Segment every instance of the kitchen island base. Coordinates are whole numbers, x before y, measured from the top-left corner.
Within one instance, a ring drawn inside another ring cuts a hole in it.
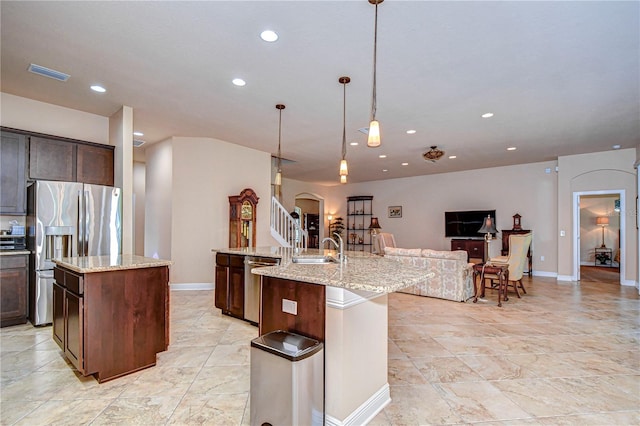
[[[54,272],[53,305],[53,338],[69,360],[83,376],[93,375],[101,383],[155,365],[157,353],[167,350],[169,342],[169,266],[159,266],[104,270],[104,268],[82,272],[65,267],[63,262],[58,262]]]

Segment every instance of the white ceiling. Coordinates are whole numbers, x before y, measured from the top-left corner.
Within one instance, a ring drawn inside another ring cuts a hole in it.
[[[353,80],[347,87],[347,140],[359,142],[357,147],[348,146],[349,183],[551,160],[563,155],[604,151],[616,144],[628,149],[640,144],[640,2],[455,2],[387,0],[379,6],[378,53],[378,117],[383,131],[381,148],[366,148],[366,136],[357,130],[368,126],[371,100],[374,8],[367,0],[342,1],[76,2],[15,2],[2,0],[1,5],[1,91],[108,117],[125,104],[134,108],[134,128],[145,133],[146,146],[173,136],[199,136],[216,138],[275,154],[278,140],[278,102],[286,105],[282,118],[282,157],[294,161],[283,166],[284,177],[323,183],[337,183],[342,137],[342,87],[337,79],[345,74]],[[69,82],[63,83],[26,72],[31,62],[71,74]],[[436,164],[422,160],[422,154],[433,144],[447,152]],[[275,43],[264,43],[258,36],[263,29],[274,29],[281,38]],[[98,82],[109,90],[101,95],[87,89]],[[234,87],[230,81],[237,76],[248,81],[245,87]],[[484,112],[494,112],[494,118],[481,119]]]

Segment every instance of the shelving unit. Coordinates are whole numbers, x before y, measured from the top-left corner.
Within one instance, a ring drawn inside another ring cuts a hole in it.
[[[368,228],[370,224],[372,215],[372,202],[373,196],[351,196],[347,198],[347,221],[346,238],[347,250],[352,251],[366,251],[371,252],[373,247],[371,235]]]

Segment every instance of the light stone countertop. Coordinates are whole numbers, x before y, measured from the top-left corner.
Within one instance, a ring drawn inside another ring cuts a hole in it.
[[[27,255],[31,253],[29,250],[7,250],[5,251],[0,251],[0,256],[23,255]]]
[[[173,263],[172,261],[152,258],[134,255],[119,255],[115,256],[100,256],[78,257],[69,257],[53,261],[57,265],[79,273],[90,273],[134,269],[147,268],[165,266],[169,266]]]
[[[390,293],[422,282],[435,275],[426,270],[416,267],[404,265],[396,261],[366,253],[358,252],[346,252],[347,260],[345,264],[336,263],[320,264],[305,264],[293,263],[288,259],[284,259],[281,265],[268,267],[254,268],[251,272],[258,275],[324,285],[333,287],[381,293]],[[325,250],[323,253],[335,256],[335,251]]]
[[[253,256],[277,258],[280,259],[287,256],[290,256],[291,248],[279,247],[246,247],[242,248],[226,248],[212,249],[211,251],[215,253],[231,254],[236,255]]]

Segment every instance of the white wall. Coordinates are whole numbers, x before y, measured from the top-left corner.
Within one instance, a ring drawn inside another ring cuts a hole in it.
[[[512,216],[518,213],[522,216],[522,228],[534,230],[534,272],[538,274],[555,275],[557,264],[557,244],[555,239],[557,203],[555,161],[416,177],[319,188],[315,190],[327,192],[326,211],[345,217],[346,197],[356,195],[373,195],[373,212],[379,219],[383,232],[393,233],[399,247],[450,250],[450,239],[444,237],[444,211],[496,209],[497,229],[512,229],[513,221]],[[388,206],[403,206],[402,218],[388,218],[387,211]],[[491,256],[499,255],[501,243],[497,241],[490,245]],[[545,256],[545,262],[540,261],[540,256]],[[287,195],[291,192],[287,186]]]
[[[145,210],[145,195],[146,197],[145,182],[146,167],[145,163],[137,162],[133,162],[133,197],[134,203],[133,210],[134,224],[133,222],[134,242],[134,254],[144,256],[144,246]]]
[[[63,137],[109,145],[109,118],[97,115],[20,97],[5,93],[0,93],[0,125],[13,128]]]
[[[163,147],[149,146],[147,150],[145,237],[145,252],[148,256],[158,251],[161,257],[170,258],[174,263],[171,269],[171,283],[213,283],[214,261],[211,249],[229,247],[229,196],[239,194],[244,188],[252,188],[259,197],[257,212],[256,246],[274,245],[269,228],[271,154],[208,138],[175,137],[162,143]]]
[[[172,194],[173,171],[172,162],[172,140],[167,140],[149,146],[146,150],[146,161],[145,184],[146,194],[145,198],[144,245],[144,255],[150,257],[168,259],[172,258],[171,246]]]
[[[635,149],[620,150],[563,157],[558,158],[559,173],[558,188],[558,235],[563,230],[565,237],[558,236],[558,274],[562,279],[570,279],[578,273],[574,270],[573,253],[574,230],[573,223],[573,194],[577,192],[623,190],[625,194],[625,211],[621,211],[621,215],[625,215],[626,230],[624,236],[625,246],[621,248],[624,264],[620,272],[624,281],[634,283],[638,282],[638,254],[637,250],[638,244],[634,203],[637,195],[636,180],[636,171],[633,166],[636,156]]]

